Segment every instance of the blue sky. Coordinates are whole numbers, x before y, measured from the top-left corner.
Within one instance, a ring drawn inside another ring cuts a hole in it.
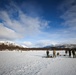
[[[76,43],[76,0],[0,0],[0,41],[11,41],[24,45],[28,47],[33,47],[33,46],[37,47],[41,46],[45,46],[53,44],[68,43],[72,43],[72,44]]]

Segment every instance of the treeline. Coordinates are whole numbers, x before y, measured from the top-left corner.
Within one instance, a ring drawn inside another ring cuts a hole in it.
[[[8,50],[6,49],[11,50],[17,50],[15,49],[20,50],[21,50],[25,48],[15,45],[12,44],[12,43],[8,45],[4,43],[0,43],[0,48],[1,52],[3,50]]]
[[[24,51],[31,50],[75,50],[76,52],[76,48],[71,48],[73,49],[67,48],[61,48],[55,47],[43,48],[25,48],[21,46],[15,45],[12,44],[12,43],[8,45],[9,44],[1,43],[0,44],[0,51],[5,50],[11,50],[9,51],[16,50],[20,50]]]
[[[72,50],[70,51],[75,50],[76,52],[76,48],[70,48],[72,49],[68,48],[61,48],[55,47],[51,47],[49,48],[25,48],[25,50],[51,50],[49,51],[57,50],[55,51],[59,50],[57,51],[62,50],[60,51],[65,50],[67,51]]]

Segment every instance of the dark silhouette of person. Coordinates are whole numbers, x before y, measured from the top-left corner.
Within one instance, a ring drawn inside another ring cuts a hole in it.
[[[71,57],[71,50],[69,48],[69,57]]]
[[[47,57],[49,57],[49,50],[46,51]]]
[[[75,51],[76,50],[72,49],[73,59],[75,56]]]
[[[67,54],[67,50],[65,50],[66,55]]]

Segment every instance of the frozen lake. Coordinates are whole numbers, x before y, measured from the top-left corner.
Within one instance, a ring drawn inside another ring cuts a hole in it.
[[[67,54],[67,56],[63,56],[65,53],[66,52],[62,51],[60,53],[61,56],[57,56],[56,58],[45,58],[46,56],[46,51],[23,51],[22,53],[17,51],[0,51],[0,75],[76,75],[76,58],[69,58]],[[52,53],[50,50],[50,55],[52,55]]]

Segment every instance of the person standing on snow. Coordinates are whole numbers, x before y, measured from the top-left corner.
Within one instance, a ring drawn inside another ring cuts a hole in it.
[[[49,57],[49,50],[46,51],[47,57]]]
[[[53,57],[56,57],[56,50],[54,48],[53,53]]]

